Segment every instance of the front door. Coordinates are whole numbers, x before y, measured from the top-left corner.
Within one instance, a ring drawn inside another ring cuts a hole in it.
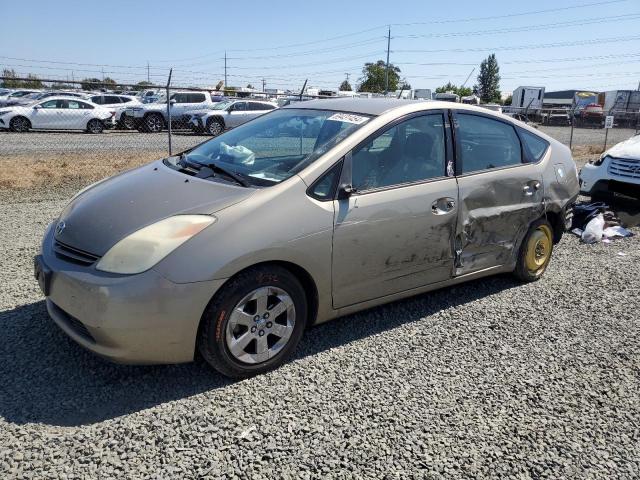
[[[450,160],[449,136],[444,114],[438,111],[401,120],[377,133],[354,150],[351,158],[352,174],[351,184],[357,190],[349,198],[335,201],[332,277],[334,307],[339,308],[449,279],[453,270],[453,240],[456,225],[458,193],[456,179],[446,175],[447,165]]]
[[[233,128],[240,125],[246,121],[247,109],[247,101],[238,101],[233,104],[230,108],[229,114],[226,119],[226,124],[227,128]]]
[[[530,224],[544,214],[542,176],[536,164],[527,163],[519,137],[515,129],[509,122],[475,113],[456,111],[454,116],[457,156],[456,170],[459,188],[459,211],[456,241],[456,276],[507,264],[514,258]]]
[[[38,109],[34,107],[30,119],[33,128],[40,129],[52,129],[59,128],[58,126],[61,120],[62,110],[57,107],[62,106],[59,104],[60,100],[48,100],[37,105]]]

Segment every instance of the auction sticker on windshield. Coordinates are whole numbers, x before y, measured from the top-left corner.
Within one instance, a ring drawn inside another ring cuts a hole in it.
[[[354,114],[342,113],[336,113],[327,118],[327,120],[336,121],[355,124],[359,125],[367,121],[368,117],[358,115]]]

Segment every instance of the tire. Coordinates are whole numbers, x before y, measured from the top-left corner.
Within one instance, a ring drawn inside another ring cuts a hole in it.
[[[11,119],[10,124],[10,129],[12,132],[16,132],[20,133],[27,132],[31,129],[31,125],[30,120],[22,116],[18,116]]]
[[[91,119],[87,124],[87,132],[93,134],[98,134],[102,133],[104,129],[104,125],[103,124],[100,120],[96,119]]]
[[[125,114],[122,114],[120,119],[120,123],[121,127],[122,128],[126,130],[134,130],[136,126],[134,118],[129,116]]]
[[[224,130],[224,127],[223,122],[217,119],[211,119],[207,122],[206,131],[207,133],[213,136],[216,136],[221,134]]]
[[[517,278],[525,282],[532,282],[538,280],[545,272],[551,259],[553,248],[553,226],[545,219],[539,219],[531,225],[521,245],[514,273]]]
[[[273,265],[252,268],[242,272],[225,284],[209,303],[203,314],[197,340],[197,347],[203,357],[212,367],[225,376],[233,378],[245,378],[272,370],[285,362],[293,353],[303,334],[307,321],[307,301],[303,287],[294,275],[284,268]]]
[[[164,119],[161,114],[155,113],[151,113],[144,118],[144,131],[152,133],[157,133],[161,132],[164,128]]]

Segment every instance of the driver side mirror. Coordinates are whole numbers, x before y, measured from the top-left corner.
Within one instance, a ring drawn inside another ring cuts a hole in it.
[[[347,199],[357,192],[357,189],[350,184],[340,184],[338,188],[337,197],[338,200],[343,200]]]
[[[172,105],[176,104],[176,100],[174,99],[170,99],[169,103],[171,104],[169,105]]]
[[[39,105],[35,105],[34,104],[33,109],[37,110],[41,108],[42,107],[38,104]]]

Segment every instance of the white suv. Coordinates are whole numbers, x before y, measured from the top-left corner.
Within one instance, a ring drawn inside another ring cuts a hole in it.
[[[640,134],[616,145],[602,154],[598,160],[586,164],[580,171],[579,180],[581,193],[591,195],[615,192],[640,198]]]
[[[131,117],[136,127],[139,131],[156,133],[162,131],[168,125],[168,115],[166,97],[162,97],[157,102],[139,105],[126,108],[124,113],[127,117]],[[193,91],[173,92],[169,99],[172,121],[172,127],[177,128],[185,128],[189,119],[185,115],[188,111],[212,108],[217,103],[213,101],[209,92]]]
[[[90,97],[90,100],[94,103],[98,105],[104,106],[109,109],[115,111],[115,122],[118,127],[130,130],[136,128],[133,119],[134,118],[123,115],[127,107],[132,107],[141,104],[140,100],[134,96],[117,94],[98,94]]]

